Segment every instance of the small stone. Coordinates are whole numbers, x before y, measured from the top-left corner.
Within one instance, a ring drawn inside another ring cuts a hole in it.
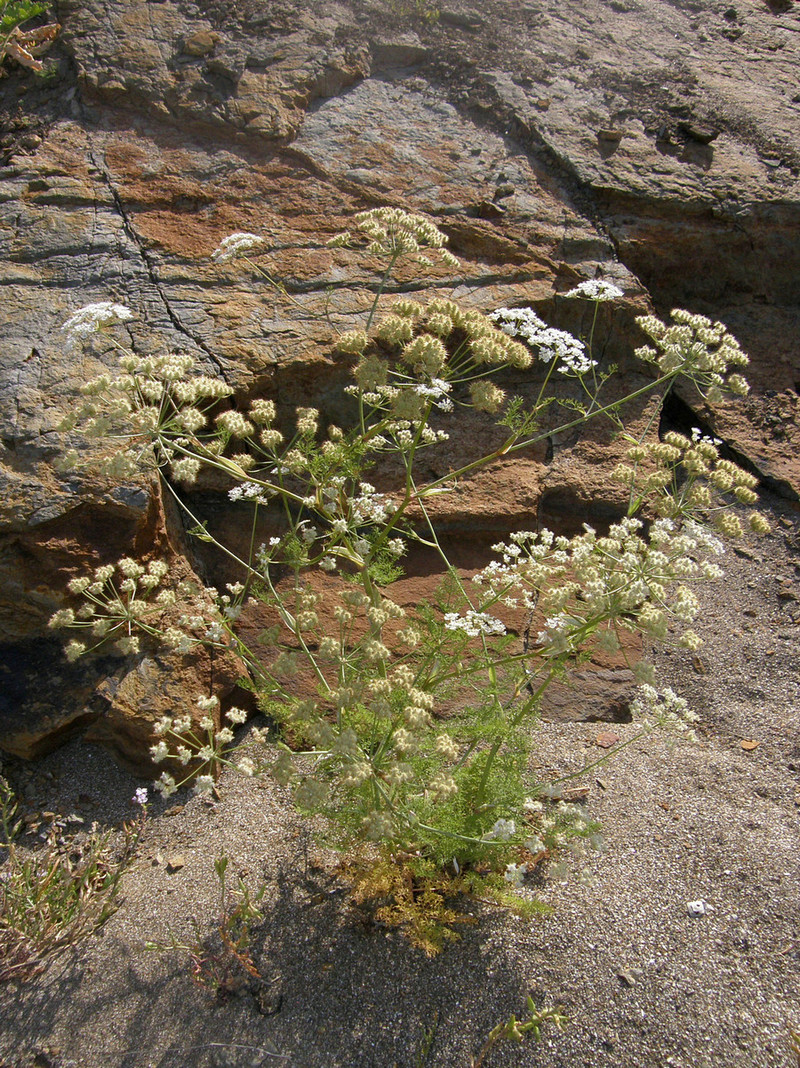
[[[576,787],[569,789],[563,791],[562,798],[565,801],[574,804],[582,804],[587,802],[590,794],[590,788],[588,787]]]
[[[745,546],[735,546],[734,551],[736,555],[749,560],[756,560],[756,554],[752,550]]]
[[[494,200],[496,201],[511,196],[515,193],[515,187],[510,184],[502,184],[497,186],[494,195]]]
[[[207,55],[213,51],[219,38],[217,35],[205,30],[199,30],[184,40],[182,48],[183,53],[191,56],[200,57]]]
[[[617,971],[617,976],[624,985],[630,988],[636,984],[636,978],[632,971],[626,970]]]
[[[176,804],[171,806],[163,812],[163,816],[169,817],[177,815],[183,811],[186,805],[180,804]]]
[[[620,736],[612,732],[600,732],[595,739],[595,745],[600,748],[605,749],[610,749],[620,741]]]
[[[478,217],[484,219],[499,219],[505,214],[506,210],[502,205],[486,200],[484,200],[475,205],[474,210]]]
[[[697,917],[707,915],[708,907],[705,901],[701,899],[698,900],[687,902],[687,911],[690,916]]]
[[[611,128],[604,128],[597,131],[597,137],[599,141],[611,144],[618,144],[622,139],[623,135],[622,131]]]
[[[687,138],[701,144],[705,145],[709,144],[719,136],[720,131],[713,127],[692,122],[693,121],[682,121],[678,123],[678,128]]]
[[[439,17],[438,21],[442,24],[474,32],[482,28],[485,24],[485,20],[480,16],[472,12],[464,13],[446,9],[439,10]]]
[[[181,870],[185,865],[185,857],[181,854],[175,854],[167,858],[166,865],[168,871],[172,873]]]

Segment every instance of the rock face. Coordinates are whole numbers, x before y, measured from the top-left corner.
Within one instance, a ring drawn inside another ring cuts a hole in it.
[[[103,699],[62,672],[63,686],[80,695],[61,716],[54,678],[37,688],[34,649],[74,570],[167,540],[177,558],[188,552],[180,526],[162,512],[147,481],[110,485],[53,468],[63,444],[56,428],[82,383],[114,358],[66,353],[59,327],[73,310],[91,301],[114,299],[134,310],[129,336],[136,351],[187,351],[239,391],[267,393],[291,408],[311,397],[325,410],[343,373],[330,339],[363,305],[350,262],[324,244],[359,209],[385,203],[427,213],[446,231],[462,265],[455,275],[433,272],[429,285],[483,309],[525,299],[557,326],[587,332],[586,308],[558,297],[579,280],[600,275],[623,287],[627,299],[607,315],[609,359],[622,359],[638,340],[632,314],[679,304],[724,320],[752,357],[750,399],[711,414],[682,392],[671,408],[675,419],[707,425],[772,486],[795,500],[800,489],[797,441],[800,229],[800,8],[757,3],[726,8],[709,0],[544,0],[522,4],[450,4],[429,22],[405,3],[317,2],[64,0],[57,5],[62,32],[49,57],[56,73],[44,83],[15,68],[0,83],[4,136],[0,144],[0,235],[6,323],[0,348],[1,620],[5,664],[28,673],[18,713],[0,712],[0,746],[28,755],[86,723],[123,758],[142,764],[142,730],[128,726],[131,701],[100,724]],[[567,526],[615,508],[606,476],[617,446],[609,439],[553,441],[551,454],[520,458],[488,482],[468,484],[443,518],[452,530],[503,530],[536,515]],[[220,239],[236,229],[264,233],[272,247],[267,266],[286,289],[279,294],[241,268],[217,268],[207,258]],[[120,695],[144,667],[128,663],[121,672],[98,664],[94,684]],[[178,705],[193,689],[186,678],[167,692]]]

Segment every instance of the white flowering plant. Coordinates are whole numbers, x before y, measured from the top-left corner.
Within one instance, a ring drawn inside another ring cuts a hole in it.
[[[352,230],[329,241],[331,248],[366,254],[378,263],[379,281],[362,326],[333,339],[333,348],[352,368],[350,421],[327,427],[316,407],[299,408],[287,430],[288,414],[266,396],[240,401],[224,383],[199,371],[190,356],[140,357],[120,347],[120,374],[105,373],[83,389],[87,401],[68,424],[112,441],[107,470],[124,474],[145,465],[157,470],[193,532],[222,551],[237,575],[224,594],[209,589],[175,616],[161,566],[126,561],[69,584],[83,604],[57,613],[52,625],[89,628],[95,647],[112,640],[123,654],[136,654],[135,637],[188,651],[199,642],[236,651],[247,666],[259,703],[279,732],[269,769],[303,811],[325,815],[342,845],[370,840],[392,855],[462,870],[478,864],[514,891],[539,859],[575,841],[598,844],[597,826],[545,784],[527,780],[532,731],[545,690],[598,649],[624,655],[630,633],[695,649],[701,640],[690,626],[700,610],[694,584],[719,577],[724,541],[744,530],[735,508],[755,503],[754,478],[720,454],[720,443],[700,433],[632,436],[624,427],[625,400],[603,400],[606,378],[592,349],[598,306],[623,294],[608,281],[586,280],[565,296],[595,302],[591,334],[585,341],[548,326],[531,307],[495,309],[489,315],[442,297],[424,302],[384,296],[396,264],[457,266],[444,234],[430,220],[388,207],[360,213]],[[600,534],[589,526],[569,539],[544,529],[515,532],[492,548],[496,557],[468,579],[447,558],[436,519],[436,499],[476,472],[561,430],[609,419],[627,441],[627,458],[613,476],[628,492],[627,513]],[[709,402],[747,391],[739,370],[747,359],[722,324],[676,310],[669,326],[649,315],[637,321],[652,343],[637,352],[654,373],[634,394],[664,399],[679,378],[690,381]],[[168,794],[194,774],[198,790],[210,791],[219,765],[234,762],[247,775],[262,766],[236,757],[232,730],[243,714],[217,730],[194,711],[158,723],[152,757],[168,764],[157,786]],[[495,447],[441,476],[426,477],[419,456],[446,443],[451,425],[471,411],[493,416],[500,431]],[[185,491],[208,473],[225,478],[230,502],[248,516],[251,549],[245,553],[216,540]],[[405,555],[420,546],[439,555],[443,580],[437,599],[408,612],[391,595]],[[667,726],[688,734],[692,714],[674,694],[658,695],[650,666],[643,660],[633,667],[644,688],[633,709],[646,717],[642,731]],[[254,598],[267,606],[275,622],[267,650],[247,646],[238,623]],[[578,381],[584,394],[560,426],[542,425],[559,375]],[[110,332],[129,317],[115,305],[96,305],[100,312],[73,315],[71,333]],[[247,262],[270,249],[255,235],[239,233],[223,241],[214,259]],[[507,372],[538,375],[532,401],[506,395]],[[763,532],[767,522],[755,511],[748,524]],[[257,532],[279,521],[279,530],[262,541]],[[157,614],[170,607],[169,624]]]

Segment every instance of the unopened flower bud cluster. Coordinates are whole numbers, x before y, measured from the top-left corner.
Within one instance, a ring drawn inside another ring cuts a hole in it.
[[[65,655],[70,661],[101,648],[110,648],[122,655],[134,655],[142,651],[142,641],[161,644],[183,655],[199,644],[228,648],[235,644],[229,627],[239,615],[242,586],[232,585],[228,589],[237,592],[220,595],[214,588],[200,588],[187,580],[173,588],[166,585],[169,575],[169,566],[164,560],[153,560],[146,566],[126,556],[113,564],[101,565],[91,575],[74,578],[67,583],[67,590],[80,601],[77,607],[62,608],[52,616],[48,625],[54,629],[65,628],[83,633],[84,639],[70,639],[65,648]]]
[[[641,359],[656,365],[662,374],[678,373],[692,380],[702,396],[711,404],[719,403],[726,395],[743,396],[749,392],[749,386],[737,369],[748,365],[749,359],[723,323],[680,309],[671,311],[671,325],[666,325],[654,316],[638,317],[636,322],[653,343],[636,349],[634,354]]]
[[[91,576],[72,578],[67,587],[71,594],[82,600],[77,608],[64,608],[51,616],[48,626],[54,629],[68,628],[82,632],[87,640],[72,639],[65,648],[66,658],[72,662],[89,650],[108,643],[121,655],[139,653],[140,632],[156,634],[158,622],[167,608],[175,603],[175,592],[162,586],[170,570],[163,560],[153,560],[146,567],[128,556],[114,563],[97,567]]]
[[[360,212],[355,216],[356,232],[342,232],[328,242],[329,247],[362,247],[368,253],[393,262],[403,257],[411,257],[420,265],[428,267],[433,265],[429,252],[449,267],[458,267],[458,259],[445,249],[449,239],[435,224],[421,216],[397,208],[383,207]]]

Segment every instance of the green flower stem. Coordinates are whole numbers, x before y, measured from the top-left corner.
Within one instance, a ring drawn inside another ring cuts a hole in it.
[[[204,539],[224,553],[243,568],[247,576],[262,579],[268,583],[283,623],[297,638],[315,673],[326,689],[330,689],[327,679],[321,671],[313,654],[308,647],[297,626],[295,619],[284,606],[283,601],[277,593],[268,574],[263,575],[217,539],[213,535],[206,533]],[[165,479],[165,483],[176,501],[188,516],[198,527],[203,526],[188,506],[179,496],[169,482]],[[251,666],[256,666],[259,675],[265,677],[263,670],[259,668],[251,652],[247,650],[247,656],[242,658]],[[238,649],[247,649],[234,635]]]
[[[170,439],[169,449],[174,450],[187,457],[198,459],[204,464],[220,471],[238,480],[252,482],[275,496],[280,496],[286,499],[302,505],[303,498],[289,490],[280,484],[276,485],[245,471],[232,461],[224,457],[215,456],[204,449],[202,442],[195,438],[196,449],[189,449]],[[166,466],[169,461],[166,456],[159,467]]]
[[[601,757],[585,766],[577,771],[552,779],[550,785],[554,785],[581,777],[596,768],[603,765],[609,761],[620,752],[653,731],[653,727],[644,727],[632,737],[609,750]]]
[[[425,824],[419,822],[413,821],[409,825],[437,836],[469,843],[473,846],[477,844],[497,848],[506,848],[508,843],[490,839],[478,838],[438,828]]]
[[[545,391],[556,368],[557,362],[557,358],[554,357],[549,363],[545,377],[531,410],[534,412],[538,411],[542,403]]]
[[[384,273],[380,280],[377,291],[369,312],[364,331],[368,334],[371,327],[378,304],[395,264],[401,255],[399,252],[394,252]]]
[[[510,722],[505,733],[499,736],[490,749],[476,795],[476,805],[480,807],[484,802],[485,792],[494,763],[502,747],[510,733],[523,719],[528,713],[531,706],[537,703],[552,680],[554,673],[554,668],[534,693],[529,696],[523,704],[522,708]],[[494,693],[496,693],[496,677]]]
[[[585,424],[588,419],[614,411],[623,405],[648,393],[665,382],[672,384],[681,372],[676,370],[649,383],[623,398],[596,410],[589,415],[584,414],[559,426],[520,441],[518,433],[510,435],[506,442],[490,454],[453,471],[433,481],[426,486],[426,492],[436,488],[499,459],[540,442],[550,436],[561,433]]]
[[[593,315],[588,345],[589,355],[593,362],[592,371],[592,375],[595,391],[592,403],[596,402],[596,398],[599,391],[596,371],[595,362],[593,358],[594,354],[594,337],[600,304],[600,300],[595,300]]]
[[[195,525],[199,529],[203,530],[202,540],[209,542],[244,569],[247,574],[256,577],[261,577],[258,572],[232,550],[227,547],[206,531],[204,525],[192,511],[182,498],[178,494],[168,479],[162,475],[163,482],[180,508]]]
[[[330,692],[330,684],[320,668],[316,658],[308,646],[297,624],[297,620],[284,606],[283,600],[279,595],[273,584],[271,577],[267,572],[261,576],[268,585],[283,623],[294,635],[301,647],[316,676],[326,692]]]

